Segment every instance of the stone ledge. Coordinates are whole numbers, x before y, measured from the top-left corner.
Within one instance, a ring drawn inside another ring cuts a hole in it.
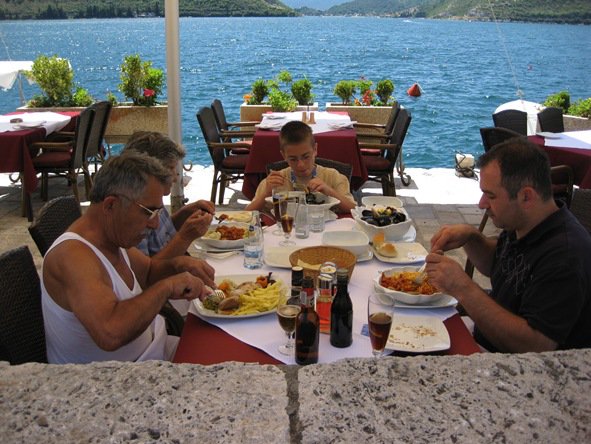
[[[401,442],[591,442],[591,349],[550,353],[514,355],[488,354],[443,357],[423,356],[409,358],[351,359],[332,364],[303,367],[228,363],[211,366],[149,362],[136,364],[115,362],[64,366],[33,364],[12,367],[0,362],[0,432],[4,442],[121,442],[125,441],[200,442]]]

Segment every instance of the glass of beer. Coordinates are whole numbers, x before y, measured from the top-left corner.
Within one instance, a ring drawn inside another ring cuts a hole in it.
[[[294,342],[293,335],[295,331],[296,318],[300,311],[301,310],[299,305],[283,304],[277,306],[277,316],[280,325],[287,335],[287,342],[277,348],[279,352],[285,355],[292,356],[294,355]]]
[[[280,205],[280,212],[281,216],[280,220],[283,232],[285,239],[278,244],[281,246],[290,246],[295,245],[295,242],[290,240],[291,233],[293,228],[295,218],[297,210],[297,202],[294,200],[287,200],[285,206]]]
[[[368,329],[374,357],[382,357],[390,333],[393,317],[394,305],[393,301],[390,301],[387,296],[383,295],[370,294],[368,301]]]
[[[284,234],[280,224],[281,216],[281,207],[287,204],[287,201],[289,193],[286,186],[280,187],[274,187],[272,191],[273,215],[276,221],[275,230],[271,233],[274,235],[280,236]]]

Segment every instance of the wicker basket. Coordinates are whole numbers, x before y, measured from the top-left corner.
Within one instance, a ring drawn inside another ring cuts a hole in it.
[[[356,262],[356,256],[348,250],[341,248],[329,246],[315,246],[313,247],[308,247],[297,250],[290,254],[289,259],[292,266],[301,265],[304,269],[304,274],[313,277],[315,283],[319,274],[319,270],[317,267],[311,268],[301,263],[318,266],[325,262],[334,262],[338,268],[347,268],[350,281]]]

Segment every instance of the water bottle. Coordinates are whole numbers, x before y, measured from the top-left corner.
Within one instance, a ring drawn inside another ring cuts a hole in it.
[[[300,238],[304,239],[309,237],[308,211],[308,207],[305,203],[305,200],[299,200],[295,221],[295,232],[296,238]]]
[[[257,269],[262,267],[263,263],[264,242],[262,229],[260,221],[259,211],[252,211],[252,218],[249,227],[248,235],[244,240],[244,267],[250,269]]]

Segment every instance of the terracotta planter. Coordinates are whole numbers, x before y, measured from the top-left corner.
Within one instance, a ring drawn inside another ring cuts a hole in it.
[[[564,127],[565,131],[591,130],[591,119],[583,117],[568,115],[563,115],[563,119]]]
[[[105,140],[110,144],[121,143],[125,143],[134,132],[139,130],[152,131],[156,131],[168,134],[168,105],[157,105],[152,107],[148,107],[124,105],[119,105],[112,108],[109,121],[105,135]],[[80,111],[85,108],[79,107],[28,108],[23,107],[18,110],[27,111]]]

